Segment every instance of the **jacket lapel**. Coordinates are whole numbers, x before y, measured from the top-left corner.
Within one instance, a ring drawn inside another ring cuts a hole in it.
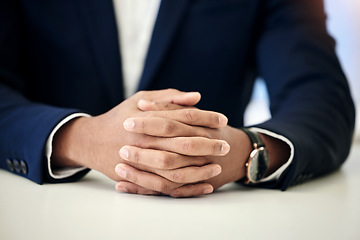
[[[154,78],[165,56],[171,45],[173,38],[185,12],[189,0],[162,0],[162,2],[159,11],[158,17],[155,24],[153,33],[152,37],[145,62],[143,72],[138,89],[139,90],[144,90],[148,88],[151,82]]]
[[[94,56],[94,60],[99,69],[99,81],[101,81],[110,105],[113,106],[120,102],[124,97],[122,79],[121,60],[120,56],[119,45],[116,22],[112,2],[111,0],[105,0],[101,1],[95,0],[79,0],[75,1],[86,30],[87,38]]]

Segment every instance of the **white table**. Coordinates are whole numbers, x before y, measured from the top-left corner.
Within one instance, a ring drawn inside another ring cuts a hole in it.
[[[114,189],[114,183],[99,173],[93,171],[81,181],[74,183],[53,185],[49,184],[41,186],[0,169],[0,240],[32,239],[36,240],[49,239],[107,239],[222,239],[220,240],[237,239],[333,239],[360,240],[360,142],[353,147],[349,158],[341,170],[322,178],[291,188],[285,192],[274,190],[252,189],[232,184],[225,186],[213,194],[198,198],[176,199],[165,197],[132,195],[117,193]]]

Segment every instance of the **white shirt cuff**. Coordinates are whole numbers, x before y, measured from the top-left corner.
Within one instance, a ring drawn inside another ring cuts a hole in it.
[[[267,182],[275,180],[278,180],[282,174],[289,166],[293,160],[294,154],[294,146],[290,140],[281,135],[271,132],[271,131],[258,128],[251,128],[252,131],[255,131],[272,137],[280,140],[286,143],[290,148],[290,156],[287,162],[283,164],[280,168],[273,173],[267,177],[261,180],[260,182]]]
[[[53,169],[51,164],[51,160],[52,148],[53,138],[56,132],[65,124],[71,120],[78,117],[90,117],[90,115],[82,113],[75,113],[68,116],[59,123],[53,130],[49,136],[46,143],[45,152],[45,156],[47,157],[47,161],[48,171],[50,176],[55,179],[63,179],[72,176],[81,171],[87,169],[84,167],[78,167],[72,168],[70,167]]]

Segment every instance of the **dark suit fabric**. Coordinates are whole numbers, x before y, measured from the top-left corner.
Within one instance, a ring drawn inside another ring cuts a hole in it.
[[[244,110],[249,100],[255,78],[259,76],[264,79],[269,91],[272,119],[256,126],[282,135],[291,140],[295,147],[294,161],[277,182],[262,183],[260,187],[285,189],[303,179],[315,177],[336,170],[347,157],[351,143],[354,124],[354,109],[347,82],[334,52],[335,42],[327,33],[325,24],[326,18],[321,0],[162,0],[141,79],[139,90],[153,90],[171,88],[187,91],[199,91],[203,96],[198,108],[222,112],[228,117],[230,126],[242,127]],[[34,1],[2,0],[0,6],[0,167],[7,168],[6,161],[16,159],[25,161],[28,167],[28,174],[20,174],[38,183],[48,182],[73,181],[83,176],[84,172],[63,180],[56,180],[49,177],[44,156],[44,145],[52,129],[65,117],[75,112],[85,112],[95,115],[104,113],[124,100],[121,63],[114,9],[110,0],[76,0]]]

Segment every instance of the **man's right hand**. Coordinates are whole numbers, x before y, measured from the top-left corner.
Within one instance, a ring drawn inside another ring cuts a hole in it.
[[[228,153],[220,150],[227,144],[225,141],[207,138],[206,134],[202,131],[203,127],[218,128],[228,125],[226,117],[218,113],[186,108],[173,111],[163,111],[143,112],[138,109],[138,100],[143,99],[154,102],[159,101],[177,105],[194,106],[200,99],[200,93],[186,93],[171,89],[167,90],[140,92],[115,107],[108,112],[98,116],[87,118],[83,117],[72,120],[61,128],[55,135],[53,143],[52,163],[56,166],[63,167],[69,167],[84,166],[101,172],[115,181],[125,180],[114,172],[115,165],[125,161],[119,157],[119,151],[124,145],[136,146],[140,148],[154,149],[164,151],[164,156],[173,153],[189,155],[187,146],[202,146],[206,149],[215,149],[215,151],[204,154],[218,156],[226,155]],[[199,182],[212,178],[220,173],[221,169],[219,165],[206,162],[204,158],[196,158],[181,168],[188,178],[179,183],[175,181],[171,182],[171,187],[176,188],[188,183]],[[154,119],[154,132],[153,136],[126,131],[125,128],[132,127],[133,122],[130,118],[147,117]],[[212,188],[210,184],[196,184],[194,191],[202,194]],[[137,163],[132,166],[143,171],[156,172],[156,169]],[[164,136],[175,130],[173,138]],[[198,128],[191,128],[186,124],[203,126]],[[192,174],[196,165],[197,175]],[[166,133],[160,132],[166,129]],[[159,159],[160,163],[165,159]]]

